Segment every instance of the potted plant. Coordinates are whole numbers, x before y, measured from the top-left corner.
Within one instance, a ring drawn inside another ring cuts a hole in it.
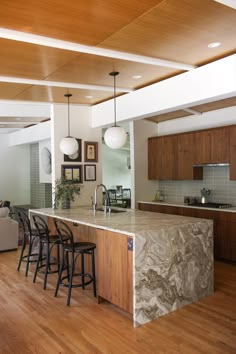
[[[70,181],[63,179],[65,178],[56,179],[54,193],[55,197],[54,202],[54,208],[58,208],[61,202],[61,207],[65,209],[66,208],[70,208],[70,202],[75,200],[75,195],[79,195],[80,194],[80,190],[82,185],[74,182],[75,181]]]

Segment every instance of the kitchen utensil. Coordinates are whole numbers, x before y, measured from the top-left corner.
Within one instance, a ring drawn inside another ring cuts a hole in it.
[[[208,201],[207,199],[211,192],[209,189],[206,189],[204,188],[200,190],[201,194],[201,203],[204,204],[208,202]]]

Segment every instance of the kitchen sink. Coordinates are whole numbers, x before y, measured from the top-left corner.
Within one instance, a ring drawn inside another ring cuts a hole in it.
[[[110,212],[111,213],[121,213],[126,212],[126,210],[116,209],[112,209],[111,207]],[[104,212],[104,208],[98,208],[97,211],[101,211]],[[109,211],[107,210],[108,215],[109,213]]]

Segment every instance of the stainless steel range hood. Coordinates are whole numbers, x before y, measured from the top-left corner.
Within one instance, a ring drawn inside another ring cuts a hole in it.
[[[206,164],[194,164],[193,167],[218,167],[229,166],[229,163],[210,163]]]

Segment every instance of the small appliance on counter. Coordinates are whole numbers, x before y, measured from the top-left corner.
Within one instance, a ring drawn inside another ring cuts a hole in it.
[[[165,199],[163,192],[159,190],[157,190],[155,196],[154,201],[156,201],[163,202]]]
[[[208,196],[210,195],[211,191],[208,189],[207,189],[204,188],[200,190],[201,194],[201,203],[203,204],[208,203]]]

